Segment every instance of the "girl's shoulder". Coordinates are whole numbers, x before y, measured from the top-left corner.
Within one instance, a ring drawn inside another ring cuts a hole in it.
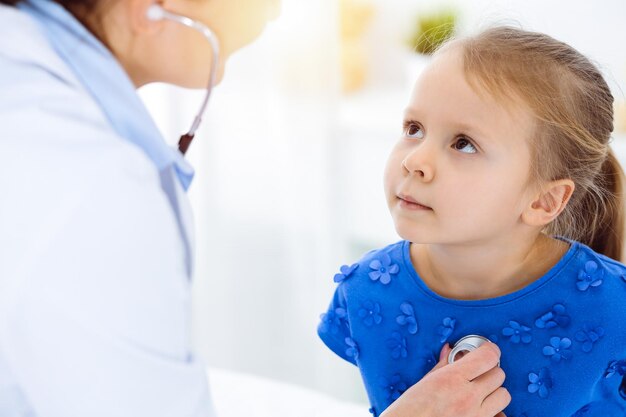
[[[345,284],[356,282],[360,282],[364,279],[367,281],[379,281],[383,284],[387,284],[400,270],[400,265],[404,264],[404,258],[410,244],[410,242],[402,240],[384,247],[370,250],[364,253],[356,262],[343,265],[334,277],[334,282]]]
[[[587,270],[591,269],[595,270],[596,268],[604,274],[609,274],[618,278],[626,285],[626,264],[595,251],[588,246],[580,242],[574,242],[578,247],[578,253],[576,259],[577,262],[584,265]]]
[[[585,244],[578,242],[572,242],[572,244],[577,246],[575,255],[572,261],[572,266],[568,269],[575,274],[576,286],[577,290],[581,292],[588,292],[598,290],[605,296],[605,302],[610,302],[614,300],[626,314],[626,303],[622,303],[626,295],[626,265],[623,263],[595,251]]]

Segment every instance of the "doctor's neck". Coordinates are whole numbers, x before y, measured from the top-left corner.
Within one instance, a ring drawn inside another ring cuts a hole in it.
[[[86,26],[107,46],[123,68],[136,88],[155,82],[163,82],[190,88],[204,88],[208,80],[211,61],[211,49],[206,39],[195,31],[172,22],[149,20],[146,15],[147,8],[153,2],[144,0],[130,0],[111,3],[102,13],[95,13],[92,20],[99,19],[95,22],[85,22]],[[223,65],[219,65],[217,73],[217,83],[221,80],[223,73]]]
[[[149,18],[148,11],[154,4],[171,13],[188,18],[210,28],[219,43],[219,59],[217,63],[214,84],[218,84],[223,77],[224,64],[233,53],[258,38],[268,22],[277,18],[280,12],[281,0],[67,0],[54,0],[66,9],[109,49],[128,75],[135,87],[154,82],[162,82],[188,88],[206,88],[211,72],[214,49],[202,32],[170,19],[157,20]],[[3,4],[14,5],[21,0],[0,0]]]

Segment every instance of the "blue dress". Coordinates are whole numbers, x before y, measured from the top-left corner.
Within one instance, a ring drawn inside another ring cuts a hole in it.
[[[513,398],[505,412],[508,417],[537,417],[626,416],[626,266],[594,251],[584,244],[568,240],[570,249],[544,276],[520,290],[500,297],[481,300],[457,300],[442,297],[428,288],[413,268],[410,257],[410,242],[402,241],[368,253],[356,264],[343,266],[335,278],[338,285],[328,311],[321,315],[318,333],[325,344],[342,358],[359,367],[375,417],[379,415],[408,388],[420,380],[438,361],[440,351],[444,343],[454,343],[467,334],[483,335],[498,345],[502,353],[500,365],[506,374],[505,386]]]

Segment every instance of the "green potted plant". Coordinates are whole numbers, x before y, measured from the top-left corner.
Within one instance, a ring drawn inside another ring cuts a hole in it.
[[[455,33],[457,22],[457,13],[451,9],[438,11],[430,14],[420,14],[417,16],[413,31],[408,42],[411,50],[419,54],[427,55],[431,55],[446,41],[452,37]]]
[[[447,8],[428,13],[418,13],[415,19],[406,43],[409,49],[407,71],[407,76],[412,86],[421,71],[428,63],[432,54],[444,43],[449,39],[455,35],[458,22],[458,14],[454,9]]]

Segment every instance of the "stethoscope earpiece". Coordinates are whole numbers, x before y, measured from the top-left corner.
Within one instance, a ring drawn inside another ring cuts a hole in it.
[[[153,4],[147,9],[146,16],[149,20],[156,21],[162,20],[165,16],[164,9],[157,4]]]

